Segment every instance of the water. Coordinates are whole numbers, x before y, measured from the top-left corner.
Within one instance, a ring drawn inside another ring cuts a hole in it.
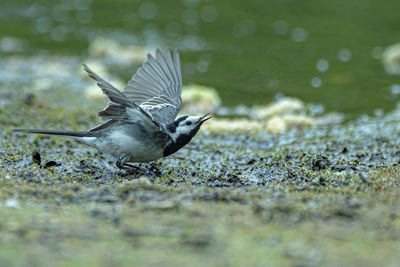
[[[350,118],[366,113],[372,114],[377,109],[391,111],[400,99],[395,86],[400,83],[400,78],[386,74],[379,57],[384,48],[400,41],[398,37],[400,1],[394,0],[379,1],[371,0],[339,0],[331,2],[314,0],[304,1],[287,0],[261,1],[206,1],[194,0],[172,1],[108,1],[104,0],[66,1],[20,1],[2,0],[2,9],[0,13],[0,44],[1,58],[10,54],[29,55],[43,53],[79,56],[84,62],[89,44],[95,38],[101,36],[114,39],[127,44],[134,44],[152,47],[180,47],[182,52],[184,83],[198,83],[217,88],[225,105],[231,106],[239,104],[250,105],[268,103],[279,93],[300,98],[304,101],[325,105],[326,110],[343,112]],[[117,73],[125,82],[134,70],[133,66]]]

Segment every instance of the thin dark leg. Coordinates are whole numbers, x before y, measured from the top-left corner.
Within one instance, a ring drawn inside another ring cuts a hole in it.
[[[140,168],[132,164],[126,163],[122,164],[122,166],[123,166],[130,169],[138,169]]]
[[[121,160],[117,160],[116,165],[119,169],[124,169],[123,164],[122,166],[122,161]]]
[[[131,173],[132,172],[137,171],[141,168],[138,168],[138,167],[128,163],[125,163],[123,157],[121,157],[118,161],[117,159],[116,165],[119,169],[124,170],[125,170]]]

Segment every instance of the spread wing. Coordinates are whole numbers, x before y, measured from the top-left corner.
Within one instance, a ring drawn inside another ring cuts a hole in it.
[[[147,54],[147,59],[132,77],[128,84],[124,90],[124,94],[135,103],[150,114],[158,123],[164,126],[174,121],[182,106],[181,94],[182,92],[182,79],[179,52],[175,50],[172,57],[169,49],[166,50],[164,54],[157,48],[154,58],[151,54]]]
[[[91,132],[98,131],[119,123],[126,122],[140,122],[145,128],[150,129],[159,129],[167,133],[165,127],[155,120],[151,113],[141,107],[134,102],[121,92],[99,76],[92,71],[84,64],[84,70],[88,73],[90,77],[96,81],[98,86],[102,89],[103,93],[107,95],[109,99],[109,105],[102,111],[98,113],[100,117],[107,119],[106,122],[90,130]]]

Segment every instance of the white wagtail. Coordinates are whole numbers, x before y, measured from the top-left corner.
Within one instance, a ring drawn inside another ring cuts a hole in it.
[[[15,129],[16,132],[56,135],[72,137],[78,141],[95,148],[101,152],[113,156],[116,160],[116,167],[123,169],[128,169],[135,167],[128,163],[137,162],[150,162],[171,155],[190,142],[205,121],[211,118],[208,114],[201,116],[185,116],[175,119],[182,106],[182,78],[179,51],[174,51],[173,58],[168,48],[164,54],[157,48],[155,57],[148,53],[147,59],[132,77],[122,93],[83,64],[84,68],[90,77],[95,80],[103,92],[109,99],[109,105],[103,110],[97,114],[107,121],[88,131],[67,131],[24,129]]]

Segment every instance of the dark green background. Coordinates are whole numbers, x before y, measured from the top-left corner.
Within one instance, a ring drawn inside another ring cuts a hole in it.
[[[371,53],[374,47],[385,47],[400,41],[400,1],[396,0],[346,0],[324,1],[317,0],[249,1],[167,1],[163,0],[153,1],[157,10],[156,15],[149,20],[140,16],[140,7],[145,1],[135,1],[121,0],[114,1],[96,0],[89,1],[90,22],[81,24],[76,18],[77,8],[83,1],[26,1],[2,0],[0,15],[0,37],[8,36],[26,39],[27,46],[23,53],[34,54],[46,49],[50,54],[59,54],[86,57],[89,41],[96,37],[103,36],[114,38],[126,43],[147,45],[143,32],[145,28],[158,28],[157,35],[164,42],[159,46],[181,47],[182,36],[189,34],[203,38],[206,45],[203,50],[182,50],[183,66],[193,66],[204,56],[211,60],[208,71],[203,73],[184,70],[184,83],[197,83],[215,87],[220,92],[224,105],[233,105],[243,103],[247,105],[269,103],[277,93],[300,98],[306,102],[321,103],[330,111],[344,112],[348,118],[357,116],[364,113],[371,113],[376,109],[392,110],[398,100],[390,91],[390,85],[400,83],[400,77],[390,76],[384,72],[381,61],[372,57]],[[70,28],[63,41],[52,40],[50,33],[38,33],[35,27],[36,20],[44,16],[53,20],[52,27],[63,26]],[[70,6],[69,19],[59,22],[54,20],[53,9],[61,4]],[[211,23],[203,21],[200,14],[205,6],[214,6],[218,12],[217,19]],[[308,38],[303,42],[294,42],[289,35],[294,27],[302,27],[308,32]],[[185,25],[182,19],[182,13],[187,9],[192,9],[200,17],[195,25]],[[273,25],[278,20],[285,20],[289,26],[289,32],[284,35],[278,35],[274,32]],[[175,22],[180,24],[180,35],[173,37],[166,35],[166,23]],[[349,62],[343,62],[338,59],[337,54],[341,48],[351,49],[352,57]],[[321,74],[316,68],[316,62],[321,58],[327,59],[330,65],[327,72]],[[250,20],[253,34],[237,36],[234,33]],[[323,83],[320,88],[313,88],[310,84],[311,79],[316,76],[320,77]],[[133,70],[129,69],[120,74],[124,81],[128,79]]]

